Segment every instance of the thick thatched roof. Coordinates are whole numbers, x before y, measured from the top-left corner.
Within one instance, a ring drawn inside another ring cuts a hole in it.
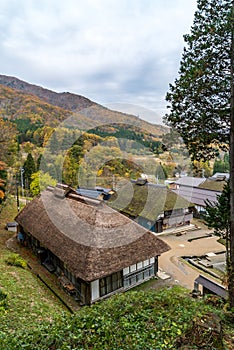
[[[112,196],[110,202],[109,200],[109,205],[113,208],[123,213],[133,217],[137,217],[139,216],[151,221],[156,221],[159,215],[166,211],[170,211],[174,209],[178,209],[185,208],[194,207],[194,205],[185,199],[175,193],[171,190],[164,186],[149,184],[145,184],[140,186],[136,183],[132,183],[124,186],[118,190],[116,194]]]
[[[76,276],[86,281],[91,281],[122,269],[135,263],[163,253],[170,249],[167,245],[153,234],[118,212],[110,208],[101,202],[93,200],[86,200],[80,196],[73,193],[64,196],[64,192],[60,189],[53,190],[51,189],[45,191],[39,196],[30,202],[16,217],[16,221],[28,232],[41,242],[41,245],[48,249],[66,264],[67,268]]]
[[[206,179],[203,183],[199,185],[199,188],[201,188],[209,190],[222,192],[224,187],[227,183],[227,181],[223,180],[212,179],[212,178],[210,179]]]

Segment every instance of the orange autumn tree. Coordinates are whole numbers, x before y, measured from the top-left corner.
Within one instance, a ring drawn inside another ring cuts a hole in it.
[[[2,200],[3,199],[5,195],[3,189],[5,185],[5,179],[4,181],[1,177],[0,179],[0,200]],[[0,171],[5,170],[6,166],[6,164],[4,162],[0,161]]]

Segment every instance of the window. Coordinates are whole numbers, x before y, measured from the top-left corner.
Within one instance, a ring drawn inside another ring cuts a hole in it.
[[[136,284],[136,275],[135,274],[131,276],[130,279],[130,285]]]
[[[132,265],[130,267],[130,272],[132,272],[136,271],[137,267],[136,268],[136,264]]]
[[[149,276],[149,269],[146,269],[144,272],[144,279],[148,278]]]
[[[137,270],[141,269],[143,267],[143,263],[142,262],[138,262],[140,263],[137,263]]]
[[[100,285],[99,283],[100,289],[100,296],[103,296],[112,292],[122,287],[123,286],[122,277],[122,272],[119,271],[109,276],[100,279]]]
[[[124,281],[124,287],[127,288],[150,278],[154,276],[155,274],[155,262],[157,262],[157,261],[154,257],[141,262],[137,263],[137,267],[136,271],[133,267],[134,265],[131,266],[128,274],[124,273],[123,275]]]
[[[143,262],[143,266],[145,267],[149,265],[149,260],[148,259],[144,261]]]
[[[129,274],[130,270],[129,271],[129,267],[125,268],[123,270],[123,275],[125,275]]]
[[[140,272],[140,273],[136,275],[137,282],[142,281],[144,279],[143,272]]]

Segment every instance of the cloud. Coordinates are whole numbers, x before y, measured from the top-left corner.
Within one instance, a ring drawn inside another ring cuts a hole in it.
[[[182,35],[189,31],[196,5],[196,0],[75,0],[40,0],[36,1],[30,0],[1,0],[2,11],[0,15],[0,42],[2,74],[13,75],[27,81],[60,91],[69,91],[84,95],[101,103],[116,102],[140,103],[144,106],[159,110],[164,103],[164,98],[169,82],[173,82],[177,71],[183,46],[183,40]]]

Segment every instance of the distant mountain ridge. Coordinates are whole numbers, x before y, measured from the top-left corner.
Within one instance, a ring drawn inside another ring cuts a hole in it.
[[[76,115],[76,120],[80,121],[76,125],[82,129],[87,129],[104,124],[113,124],[117,123],[133,125],[134,127],[138,127],[143,130],[146,130],[156,136],[159,136],[168,132],[167,126],[152,124],[133,115],[127,114],[121,112],[113,111],[83,96],[68,92],[58,93],[48,89],[35,85],[26,82],[14,77],[4,75],[0,75],[0,85],[4,86],[15,91],[16,95],[20,92],[24,94],[27,100],[31,98],[31,104],[36,103],[37,106],[39,102],[41,110],[46,107],[48,110],[48,105],[54,106],[55,109],[51,108],[56,116],[56,107],[58,114],[58,123],[69,117],[69,112],[71,119],[74,114]],[[0,89],[1,115],[7,112],[4,106],[6,105],[11,106],[11,98],[6,99],[2,94]],[[21,107],[25,102],[21,93]],[[46,115],[44,112],[44,117],[50,119],[48,115],[49,111]],[[49,124],[46,119],[44,124]],[[12,102],[16,103],[14,97]],[[17,109],[17,105],[15,105],[14,109]],[[53,119],[53,125],[55,124],[55,120]],[[38,98],[35,103],[35,97]],[[40,114],[40,110],[36,111]]]
[[[78,111],[91,106],[95,103],[85,97],[67,92],[58,93],[53,91],[21,80],[15,77],[8,76],[4,75],[0,75],[0,84],[8,87],[14,89],[22,91],[29,94],[32,94],[38,97],[48,103],[55,106],[72,111]]]

